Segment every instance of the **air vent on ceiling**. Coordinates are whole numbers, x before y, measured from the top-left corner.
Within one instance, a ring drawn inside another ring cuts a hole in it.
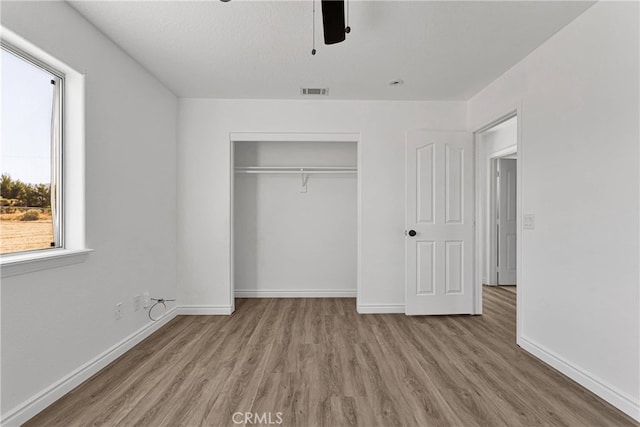
[[[304,95],[328,95],[329,89],[327,88],[302,88],[301,90],[301,94]]]

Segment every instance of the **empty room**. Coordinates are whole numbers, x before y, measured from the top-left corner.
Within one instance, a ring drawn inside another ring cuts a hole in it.
[[[420,426],[640,426],[640,4],[636,1],[392,1],[350,0],[0,1],[0,185],[0,425],[5,426]]]

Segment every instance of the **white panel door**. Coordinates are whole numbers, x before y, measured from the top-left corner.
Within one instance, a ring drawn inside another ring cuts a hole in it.
[[[445,132],[417,131],[407,133],[406,155],[406,315],[472,314],[473,308],[474,188],[473,138],[471,134],[463,132]]]
[[[517,160],[513,159],[499,159],[499,191],[498,236],[498,285],[516,285],[516,256],[517,252],[516,245],[517,228],[516,213],[517,206],[516,201],[516,192]]]

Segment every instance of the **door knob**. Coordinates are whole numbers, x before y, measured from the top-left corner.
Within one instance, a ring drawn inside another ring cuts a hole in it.
[[[412,237],[416,236],[417,232],[414,230],[409,230],[408,235]]]

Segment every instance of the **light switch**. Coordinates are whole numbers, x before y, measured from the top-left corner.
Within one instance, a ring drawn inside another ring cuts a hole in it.
[[[528,229],[532,230],[535,229],[535,215],[531,214],[524,214],[523,217],[523,229]]]

